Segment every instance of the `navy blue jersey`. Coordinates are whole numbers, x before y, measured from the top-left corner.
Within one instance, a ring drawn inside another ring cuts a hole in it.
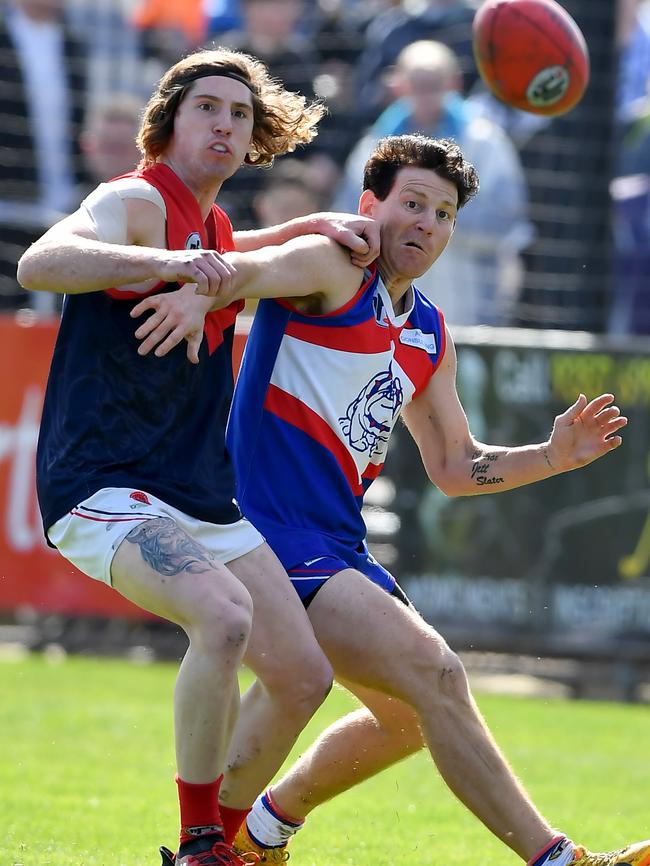
[[[66,296],[48,381],[37,449],[37,492],[45,530],[95,491],[105,487],[140,487],[195,518],[225,525],[241,517],[234,499],[234,472],[225,443],[225,429],[233,391],[232,346],[235,319],[242,301],[207,316],[198,366],[188,362],[184,342],[163,358],[138,356],[134,332],[139,323],[128,314],[143,295],[116,290]],[[134,173],[158,188],[167,208],[167,243],[169,250],[200,246],[222,252],[233,248],[232,227],[226,215],[215,205],[204,225],[197,200],[167,165],[160,165]],[[152,292],[177,290],[177,284],[162,284]]]

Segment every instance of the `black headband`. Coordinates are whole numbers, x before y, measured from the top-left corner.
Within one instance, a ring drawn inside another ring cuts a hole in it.
[[[189,76],[182,81],[184,85],[196,80],[207,77],[226,77],[237,81],[243,84],[256,96],[257,92],[252,83],[244,77],[236,72],[217,68],[215,69],[203,70]]]

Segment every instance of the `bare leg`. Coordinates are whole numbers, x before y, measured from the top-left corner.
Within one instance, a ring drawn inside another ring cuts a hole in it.
[[[250,595],[230,571],[168,518],[158,518],[139,525],[123,541],[116,552],[112,565],[113,587],[138,605],[183,627],[191,641],[177,676],[174,701],[177,769],[180,776],[187,782],[204,783],[212,781],[223,771],[233,718],[237,710],[238,696],[237,671],[242,660],[251,626],[252,608]]]
[[[425,745],[417,716],[412,708],[395,698],[348,682],[341,682],[365,704],[365,708],[351,712],[327,728],[307,751],[296,761],[279,782],[273,785],[273,798],[285,813],[297,819],[303,819],[316,807],[421,749]]]
[[[413,611],[398,603],[357,571],[345,570],[329,580],[310,605],[309,612],[316,635],[336,671],[344,673],[347,679],[398,698],[416,710],[430,752],[441,774],[452,791],[493,833],[526,860],[551,841],[555,833],[536,809],[511,770],[488,730],[471,694],[462,664],[440,636]]]
[[[266,544],[227,565],[250,592],[254,606],[253,628],[244,661],[259,677],[242,698],[242,710],[234,735],[220,797],[223,804],[239,809],[249,807],[279,769],[303,728],[330,691],[332,680],[332,669],[316,640],[305,610],[280,563]]]

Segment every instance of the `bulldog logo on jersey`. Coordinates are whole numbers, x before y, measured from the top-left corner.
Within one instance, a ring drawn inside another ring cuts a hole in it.
[[[185,244],[185,249],[190,250],[196,250],[202,248],[202,244],[200,234],[197,232],[192,232],[187,238]]]
[[[383,452],[388,442],[393,424],[403,405],[403,389],[399,377],[394,377],[391,364],[388,369],[375,375],[360,392],[358,396],[348,407],[345,416],[339,419],[342,431],[353,448],[360,452],[368,452],[370,456]]]

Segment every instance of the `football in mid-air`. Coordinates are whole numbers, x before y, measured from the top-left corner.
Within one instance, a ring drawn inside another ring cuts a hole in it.
[[[564,114],[573,108],[581,99],[589,80],[589,56],[584,36],[573,19],[561,5],[553,0],[485,0],[476,13],[473,24],[473,45],[476,62],[483,81],[498,98],[509,105],[536,114],[551,116]]]

